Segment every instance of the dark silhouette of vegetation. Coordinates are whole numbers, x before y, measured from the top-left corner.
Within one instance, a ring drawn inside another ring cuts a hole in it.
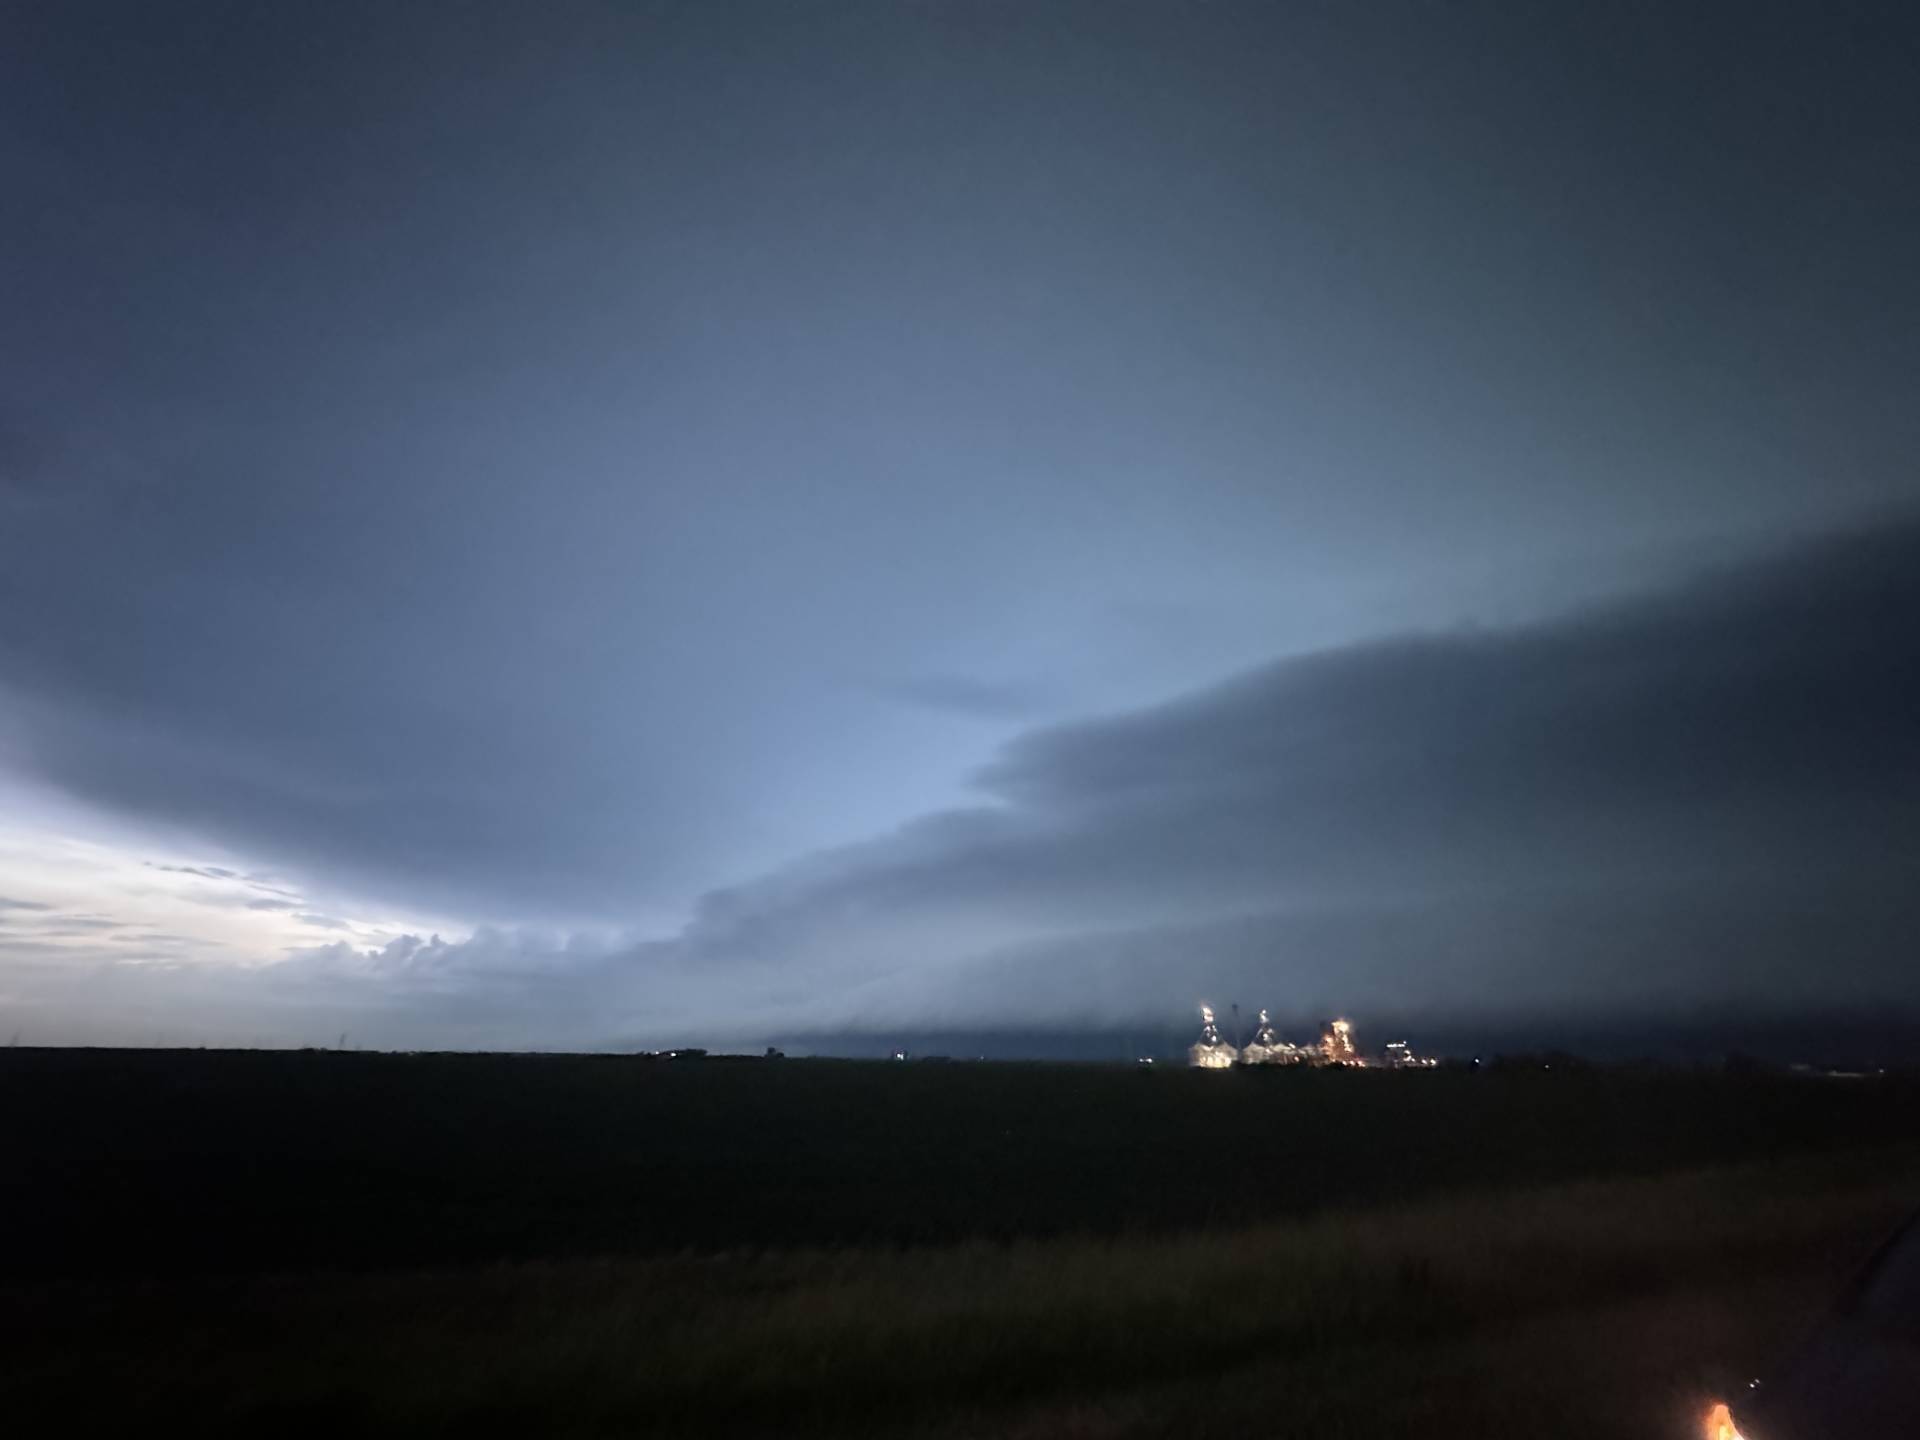
[[[1685,1434],[1717,1365],[1748,1363],[1794,1331],[1880,1233],[1920,1198],[1920,1098],[1909,1079],[1567,1068],[1556,1060],[1412,1074],[1044,1065],[914,1065],[709,1057],[697,1066],[620,1057],[5,1050],[0,1066],[14,1121],[0,1195],[9,1254],[0,1294],[0,1409],[30,1433],[80,1433],[191,1418],[196,1433],[973,1435],[1510,1434],[1566,1406],[1571,1434]]]

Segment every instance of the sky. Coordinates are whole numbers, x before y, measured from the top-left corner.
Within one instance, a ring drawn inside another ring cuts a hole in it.
[[[893,1043],[892,1037],[1182,1033],[1200,1000],[1263,1005],[1303,1033],[1335,1011],[1424,1034],[1911,1017],[1920,1037],[1920,405],[1920,22],[1909,6],[1064,3],[63,4],[9,7],[0,95],[0,1042],[549,1047]]]

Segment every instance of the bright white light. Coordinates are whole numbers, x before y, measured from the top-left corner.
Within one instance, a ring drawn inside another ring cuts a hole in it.
[[[1239,1057],[1239,1052],[1230,1044],[1225,1043],[1220,1037],[1212,1008],[1203,1002],[1199,1008],[1203,1024],[1200,1040],[1189,1050],[1190,1064],[1197,1068],[1223,1069],[1231,1067]]]

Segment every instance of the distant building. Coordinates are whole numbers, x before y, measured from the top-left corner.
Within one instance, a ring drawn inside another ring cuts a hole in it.
[[[1305,1048],[1280,1039],[1267,1009],[1259,1011],[1259,1027],[1253,1041],[1243,1048],[1240,1054],[1240,1063],[1252,1065],[1287,1065],[1300,1064],[1312,1058],[1312,1052]]]
[[[1231,1068],[1239,1058],[1239,1053],[1234,1046],[1221,1039],[1212,1007],[1203,1004],[1200,1008],[1203,1025],[1200,1040],[1189,1048],[1190,1065],[1199,1068],[1220,1069]]]
[[[1240,1057],[1243,1064],[1264,1064],[1269,1062],[1274,1050],[1280,1044],[1268,1010],[1262,1008],[1258,1013],[1258,1026],[1254,1040],[1243,1048]]]
[[[1439,1064],[1436,1059],[1416,1055],[1405,1040],[1387,1043],[1385,1050],[1384,1062],[1387,1067],[1398,1069],[1416,1069],[1435,1068]]]
[[[1351,1023],[1345,1019],[1334,1019],[1323,1034],[1321,1041],[1321,1052],[1324,1063],[1342,1065],[1360,1065],[1364,1063],[1358,1051],[1353,1035]]]
[[[1351,1022],[1342,1017],[1329,1022],[1317,1044],[1299,1045],[1280,1038],[1269,1011],[1260,1009],[1256,1035],[1241,1049],[1223,1039],[1212,1007],[1201,1005],[1202,1031],[1199,1040],[1188,1049],[1190,1065],[1200,1068],[1223,1069],[1237,1065],[1261,1066],[1292,1065],[1364,1067],[1369,1063],[1358,1048]],[[1414,1057],[1404,1041],[1388,1046],[1387,1065],[1408,1068],[1424,1068],[1436,1062]]]

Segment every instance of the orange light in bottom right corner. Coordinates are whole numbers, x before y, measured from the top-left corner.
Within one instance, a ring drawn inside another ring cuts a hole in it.
[[[1704,1429],[1705,1440],[1744,1440],[1733,1421],[1728,1406],[1724,1403],[1716,1403],[1706,1417]]]

